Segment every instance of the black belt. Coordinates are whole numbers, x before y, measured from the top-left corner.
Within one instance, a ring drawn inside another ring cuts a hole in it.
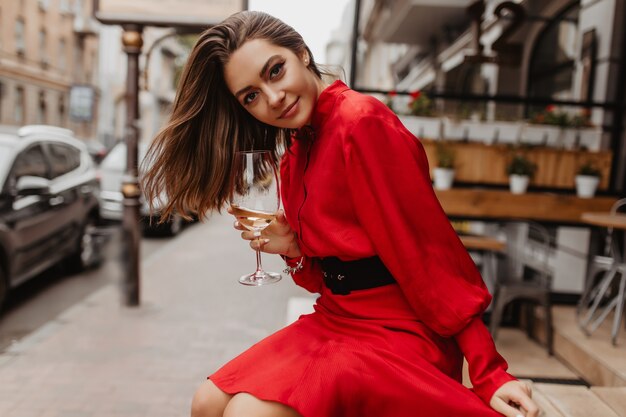
[[[351,291],[369,289],[391,284],[396,282],[389,270],[388,270],[378,256],[351,261],[343,261],[336,257],[332,257],[320,258],[323,274],[323,279],[326,287],[330,289],[333,294],[342,295],[350,294]]]

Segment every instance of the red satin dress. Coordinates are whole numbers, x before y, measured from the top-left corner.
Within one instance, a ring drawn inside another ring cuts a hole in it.
[[[487,404],[498,387],[514,378],[506,372],[507,364],[497,352],[490,336],[480,317],[491,298],[473,262],[452,228],[431,187],[426,155],[420,143],[379,100],[353,91],[339,80],[322,92],[316,104],[309,135],[297,134],[281,162],[282,194],[287,220],[297,234],[301,250],[306,256],[303,270],[293,275],[294,282],[312,292],[319,294],[314,313],[302,316],[294,323],[254,345],[209,377],[219,388],[228,393],[247,392],[261,399],[280,402],[294,408],[304,417],[499,417]],[[378,255],[396,279],[396,284],[339,295],[332,294],[324,285],[316,257],[336,256],[344,260],[367,258]],[[461,383],[463,355],[467,358],[473,390],[464,387]]]

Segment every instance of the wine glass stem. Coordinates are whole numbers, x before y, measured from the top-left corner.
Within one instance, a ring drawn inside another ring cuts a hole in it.
[[[256,259],[257,266],[256,270],[255,275],[260,275],[263,271],[261,259],[261,253],[260,246],[261,242],[260,237],[257,237],[257,240]]]

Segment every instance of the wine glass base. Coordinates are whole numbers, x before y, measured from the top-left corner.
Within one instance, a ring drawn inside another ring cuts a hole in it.
[[[278,273],[262,271],[258,271],[251,274],[247,274],[240,277],[239,282],[244,285],[251,286],[260,286],[275,283],[281,280],[282,276]]]

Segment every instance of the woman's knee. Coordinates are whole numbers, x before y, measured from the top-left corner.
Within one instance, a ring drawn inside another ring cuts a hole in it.
[[[194,395],[192,402],[191,413],[191,417],[222,417],[225,408],[232,396],[221,391],[211,380],[207,380],[199,386]]]
[[[277,402],[261,400],[248,393],[240,393],[233,396],[228,403],[224,412],[224,417],[302,417],[294,409]]]

